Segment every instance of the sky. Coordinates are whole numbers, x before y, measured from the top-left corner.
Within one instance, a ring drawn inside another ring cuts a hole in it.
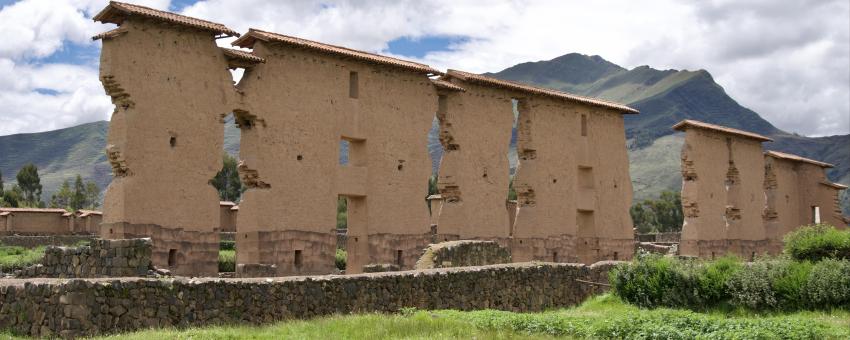
[[[850,1],[844,0],[645,0],[603,0],[599,1],[555,0],[476,1],[470,0],[399,1],[339,0],[311,1],[139,0],[134,3],[215,21],[242,32],[252,27],[423,62],[442,70],[450,68],[474,72],[495,72],[522,62],[547,60],[572,52],[599,56],[629,69],[645,64],[658,69],[706,69],[733,98],[784,130],[810,136],[850,134]],[[0,0],[0,32],[4,37],[0,45],[0,135],[47,131],[110,118],[113,107],[98,79],[99,42],[90,37],[115,26],[93,22],[91,18],[108,3],[103,0]],[[218,44],[227,46],[233,39],[220,39]]]

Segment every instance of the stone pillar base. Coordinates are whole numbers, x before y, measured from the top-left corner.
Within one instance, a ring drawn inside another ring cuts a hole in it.
[[[268,231],[236,232],[237,264],[267,264],[276,266],[276,275],[280,276],[303,275],[320,275],[332,273],[335,267],[335,257],[337,240],[336,231],[323,233],[304,231],[289,230],[285,231]]]
[[[694,256],[705,259],[710,259],[722,257],[728,254],[737,256],[746,261],[752,260],[754,256],[758,256],[778,250],[781,252],[781,245],[772,244],[767,240],[682,240],[679,246],[679,255]]]
[[[150,237],[152,241],[152,249],[151,262],[158,268],[168,269],[172,274],[184,276],[218,276],[219,233],[214,228],[207,232],[197,231],[188,231],[181,228],[173,228],[150,224],[132,224],[124,222],[116,223],[102,223],[101,228],[101,237],[105,239],[125,239]]]
[[[365,236],[350,235],[348,239],[348,253],[346,273],[363,273],[363,266],[371,264],[394,264],[401,270],[412,270],[425,249],[431,242],[431,233],[423,234],[376,234]]]

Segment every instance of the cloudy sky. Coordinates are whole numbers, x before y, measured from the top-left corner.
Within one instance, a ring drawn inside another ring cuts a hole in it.
[[[521,62],[547,60],[570,52],[597,55],[627,68],[645,65],[660,69],[707,69],[735,100],[757,112],[783,130],[814,136],[850,133],[850,0],[722,0],[700,1],[673,0],[537,1],[379,1],[139,0],[133,2],[219,22],[242,32],[252,27],[418,60],[440,69],[453,68],[477,72],[498,71]],[[112,107],[97,78],[99,44],[89,37],[113,27],[93,22],[90,18],[106,5],[105,0],[0,0],[0,34],[0,135],[50,130],[109,118]]]

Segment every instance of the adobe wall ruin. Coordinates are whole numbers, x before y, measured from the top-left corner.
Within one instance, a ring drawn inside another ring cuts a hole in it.
[[[826,223],[841,229],[846,227],[838,200],[840,190],[847,189],[842,185],[833,183],[826,177],[825,170],[833,165],[788,154],[769,150],[765,155],[765,183],[764,188],[767,200],[764,214],[765,226],[770,249],[773,254],[781,251],[783,236],[802,225],[807,225],[817,223]],[[816,218],[815,207],[817,207],[817,220]]]
[[[120,24],[119,28],[96,37],[101,40],[100,79],[115,105],[108,134],[107,153],[114,177],[104,199],[104,217],[100,235],[104,238],[128,238],[151,237],[154,241],[152,260],[156,266],[168,268],[179,274],[213,275],[217,273],[219,209],[217,191],[208,183],[222,166],[223,125],[222,117],[233,109],[231,105],[235,92],[225,55],[215,42],[216,35],[223,32],[215,29],[192,29],[163,20],[134,14],[138,7],[113,2],[95,17],[97,21]]]
[[[844,186],[830,182],[823,169],[832,165],[774,151],[763,152],[762,143],[771,141],[770,138],[749,132],[686,119],[673,127],[685,133],[685,142],[682,149],[682,206],[685,217],[679,247],[679,254],[707,258],[719,257],[729,253],[748,259],[763,254],[779,254],[782,250],[782,236],[801,226],[814,223],[813,207],[819,207],[820,221],[843,229],[844,225],[838,202],[838,193]]]
[[[588,263],[603,259],[629,259],[633,250],[632,224],[628,213],[631,197],[622,114],[638,112],[621,105],[454,71],[437,80],[432,78],[443,73],[421,64],[254,29],[232,43],[251,52],[216,47],[215,37],[239,35],[223,25],[114,1],[94,19],[121,27],[94,37],[102,40],[101,79],[116,108],[111,121],[107,151],[115,177],[107,192],[102,236],[109,238],[152,237],[154,245],[152,263],[186,276],[215,274],[219,231],[229,227],[214,190],[208,183],[220,167],[224,116],[232,112],[241,131],[239,174],[246,188],[236,223],[237,263],[274,266],[278,275],[330,273],[334,268],[336,205],[339,195],[348,199],[348,273],[358,273],[367,265],[390,265],[409,270],[431,239],[431,222],[438,222],[437,233],[445,238],[491,239],[514,249],[515,260],[578,261]],[[435,115],[440,119],[441,139],[446,151],[440,170],[441,209],[429,216],[425,187],[431,171],[426,139]],[[515,185],[520,197],[515,210],[506,202],[509,179],[508,150],[513,122],[512,102],[519,99],[520,163]],[[227,68],[243,68],[245,73],[235,87]],[[340,164],[340,144],[348,142],[348,164]]]

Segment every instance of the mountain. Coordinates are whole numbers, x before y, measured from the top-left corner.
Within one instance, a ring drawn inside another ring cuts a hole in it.
[[[586,96],[590,96],[627,104],[640,110],[642,114],[625,116],[627,141],[636,200],[657,196],[663,190],[680,190],[679,158],[683,137],[681,133],[675,133],[670,127],[682,119],[694,119],[760,133],[772,137],[776,142],[766,143],[764,148],[792,153],[834,164],[835,168],[828,170],[828,177],[835,182],[850,184],[850,135],[822,137],[805,137],[780,130],[751,110],[742,106],[729,96],[707,71],[657,70],[645,65],[628,70],[597,56],[589,56],[573,53],[546,61],[522,63],[490,75],[497,78],[524,82]],[[42,196],[45,201],[64,179],[72,180],[77,173],[88,179],[94,179],[103,189],[111,179],[110,168],[103,153],[108,122],[96,122],[65,129],[41,133],[0,136],[0,169],[6,183],[13,182],[15,174],[25,162],[33,162],[39,167],[45,192]],[[234,156],[239,152],[239,132],[230,115],[225,124],[225,151]],[[436,120],[427,141],[434,172],[438,169],[442,150],[438,137]],[[512,167],[516,166],[515,141],[516,131],[514,131],[511,152],[508,156]],[[844,192],[842,200],[844,212],[850,216],[850,194]],[[346,147],[342,145],[341,161],[347,160]]]

